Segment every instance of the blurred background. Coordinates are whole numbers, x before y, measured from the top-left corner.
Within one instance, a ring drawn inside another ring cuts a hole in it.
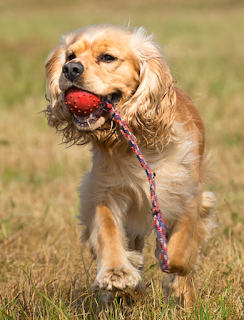
[[[90,158],[89,147],[72,147],[67,149],[61,144],[62,138],[49,128],[42,110],[46,109],[44,74],[44,62],[49,52],[57,45],[62,34],[86,25],[102,23],[123,24],[134,27],[143,25],[163,47],[172,75],[178,86],[190,94],[204,121],[206,129],[206,150],[211,151],[213,162],[210,168],[210,183],[208,188],[217,193],[218,205],[215,220],[217,227],[204,252],[203,262],[198,275],[203,309],[208,304],[212,316],[223,304],[229,310],[224,319],[238,319],[244,307],[243,235],[244,221],[244,76],[244,0],[116,0],[76,0],[70,1],[58,0],[0,0],[0,7],[0,288],[0,315],[12,313],[31,316],[36,307],[38,298],[30,279],[41,292],[54,301],[59,298],[54,293],[58,291],[65,301],[76,278],[80,279],[80,288],[87,290],[94,278],[94,265],[87,271],[92,260],[86,246],[79,244],[80,230],[77,219],[79,204],[77,189],[82,174],[90,168]],[[145,279],[153,282],[159,275],[155,268],[154,248],[146,247],[145,252]]]

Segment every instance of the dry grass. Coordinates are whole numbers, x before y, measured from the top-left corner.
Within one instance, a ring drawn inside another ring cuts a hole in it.
[[[0,39],[1,72],[0,79],[0,175],[0,319],[209,319],[244,319],[244,237],[243,233],[244,217],[243,189],[244,185],[243,109],[244,97],[243,76],[244,64],[243,21],[244,5],[242,1],[185,1],[175,0],[168,3],[164,1],[111,1],[101,3],[95,0],[82,3],[76,0],[69,4],[65,1],[53,1],[5,0],[1,2]],[[149,240],[145,252],[145,271],[143,276],[148,286],[148,293],[145,304],[126,308],[119,305],[112,310],[102,311],[96,303],[95,297],[89,290],[95,275],[95,265],[91,259],[87,246],[81,245],[79,239],[81,231],[77,224],[78,202],[77,188],[80,176],[90,168],[88,148],[73,147],[67,150],[60,144],[61,140],[47,125],[44,115],[37,113],[45,108],[43,63],[47,54],[57,42],[61,34],[83,25],[104,22],[118,23],[130,21],[132,26],[144,24],[150,32],[155,32],[157,41],[165,44],[165,50],[172,72],[180,87],[186,90],[194,99],[206,124],[208,149],[212,151],[215,161],[212,168],[216,175],[209,174],[214,183],[210,187],[218,196],[218,211],[215,219],[218,226],[204,253],[202,261],[197,273],[199,296],[195,309],[188,312],[177,307],[173,298],[169,301],[165,299],[165,294],[161,288],[162,275],[155,264],[153,234]]]

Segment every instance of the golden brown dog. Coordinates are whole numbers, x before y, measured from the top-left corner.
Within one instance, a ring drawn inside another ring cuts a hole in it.
[[[128,292],[135,298],[134,290],[141,287],[141,276],[143,261],[142,252],[145,238],[149,235],[152,229],[152,217],[150,213],[150,202],[149,185],[145,172],[140,166],[121,130],[112,117],[100,109],[85,116],[78,116],[69,111],[64,101],[65,93],[72,86],[94,94],[116,106],[123,119],[127,123],[148,163],[156,174],[157,192],[161,211],[169,226],[167,235],[170,272],[176,274],[172,286],[173,291],[189,305],[195,300],[195,293],[192,275],[195,268],[199,251],[205,243],[211,230],[211,216],[215,203],[214,193],[203,191],[204,171],[205,167],[204,154],[205,135],[202,120],[190,97],[183,91],[175,87],[171,74],[158,45],[153,42],[142,27],[131,31],[127,28],[108,25],[99,25],[86,27],[62,36],[60,43],[50,54],[46,61],[46,96],[50,103],[46,111],[49,124],[62,132],[66,142],[84,145],[89,142],[92,146],[93,164],[91,172],[85,176],[80,190],[81,204],[80,220],[85,227],[82,239],[89,242],[97,264],[97,274],[94,285],[100,289],[101,299],[106,302],[116,292]]]

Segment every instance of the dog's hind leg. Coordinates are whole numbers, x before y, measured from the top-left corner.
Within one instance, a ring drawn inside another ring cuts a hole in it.
[[[173,297],[178,305],[184,308],[188,309],[193,307],[196,299],[197,291],[197,290],[194,279],[194,272],[192,272],[184,276],[181,276],[177,274],[168,274],[164,280],[163,283],[163,287],[166,292],[168,299],[172,298]]]
[[[168,245],[168,252],[170,264],[170,273],[176,273],[174,280],[171,285],[172,290],[180,300],[180,303],[188,307],[192,306],[196,298],[196,291],[193,276],[199,253],[208,238],[212,228],[211,219],[210,219],[214,209],[216,200],[214,194],[210,192],[203,192],[200,204],[194,201],[193,201],[192,206],[188,208],[188,211],[182,219],[176,222],[172,229]]]

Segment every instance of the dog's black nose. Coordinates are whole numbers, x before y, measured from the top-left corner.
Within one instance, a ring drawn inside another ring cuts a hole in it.
[[[63,66],[62,71],[65,77],[72,82],[84,72],[84,66],[80,63],[71,62]]]

